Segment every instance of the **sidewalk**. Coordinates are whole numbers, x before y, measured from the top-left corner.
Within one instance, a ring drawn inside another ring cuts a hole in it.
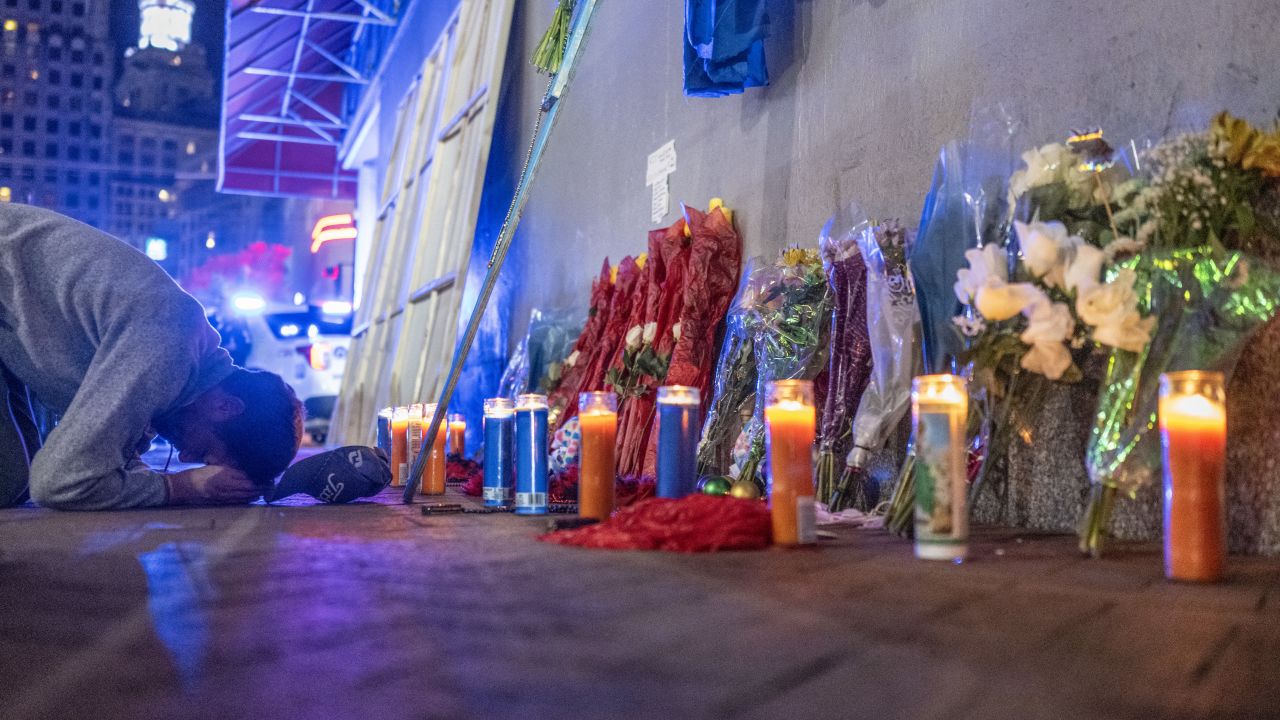
[[[0,511],[0,714],[5,718],[458,718],[462,717],[665,718],[1048,718],[1269,717],[1280,705],[1280,562],[1233,558],[1229,582],[1204,588],[1163,582],[1156,547],[1118,546],[1105,560],[1080,559],[1069,537],[985,531],[975,540],[974,559],[961,566],[915,561],[908,543],[879,532],[846,530],[817,549],[690,556],[579,550],[535,542],[546,521],[505,515],[426,516],[386,495],[374,502],[342,507],[255,507],[76,514],[26,508]]]

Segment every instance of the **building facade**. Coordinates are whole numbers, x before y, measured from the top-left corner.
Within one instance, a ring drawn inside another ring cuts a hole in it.
[[[217,193],[215,187],[218,143],[216,86],[203,47],[190,43],[190,24],[197,6],[185,0],[140,0],[141,21],[137,43],[121,49],[110,35],[111,0],[0,0],[0,202],[20,202],[52,209],[110,233],[146,252],[178,279],[217,252],[238,249],[256,241],[286,242],[282,200]]]
[[[109,93],[115,59],[108,31],[109,0],[1,0],[0,5],[0,201],[24,202],[54,209],[98,227],[106,227],[109,214],[109,179],[111,162],[108,157],[112,111]]]

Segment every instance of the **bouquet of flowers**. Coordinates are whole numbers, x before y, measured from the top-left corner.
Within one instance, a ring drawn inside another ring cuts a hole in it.
[[[742,429],[750,450],[739,466],[738,479],[757,480],[760,463],[764,456],[764,408],[767,395],[764,387],[774,380],[817,377],[826,365],[827,334],[829,330],[832,304],[830,288],[817,250],[792,247],[783,251],[776,263],[761,273],[759,293],[755,296],[751,312],[744,317],[746,331],[752,334],[756,374],[755,402],[752,417]]]
[[[831,504],[844,468],[846,457],[853,443],[854,416],[868,383],[872,368],[872,352],[867,320],[868,267],[859,244],[859,238],[871,231],[869,221],[862,217],[852,224],[846,219],[839,223],[845,227],[836,227],[838,217],[834,216],[825,225],[819,244],[834,306],[830,322],[830,339],[828,365],[828,391],[817,418],[817,497],[820,502]]]
[[[1131,497],[1152,483],[1160,467],[1159,444],[1155,431],[1158,378],[1163,371],[1190,368],[1214,368],[1230,373],[1246,339],[1275,315],[1280,303],[1280,277],[1275,264],[1280,255],[1280,129],[1265,133],[1224,112],[1215,117],[1207,130],[1183,135],[1156,145],[1145,154],[1150,175],[1138,181],[1115,214],[1117,222],[1137,226],[1133,242],[1144,250],[1117,270],[1134,274],[1142,288],[1143,310],[1159,317],[1152,345],[1135,353],[1117,348],[1109,361],[1087,454],[1087,464],[1094,487],[1080,530],[1082,552],[1099,555],[1118,492]]]
[[[830,510],[837,511],[853,506],[866,510],[880,499],[865,490],[866,472],[873,454],[884,446],[910,407],[910,385],[917,366],[919,317],[913,285],[906,261],[911,234],[896,221],[891,220],[858,235],[858,243],[866,265],[866,319],[871,356],[870,379],[857,408],[852,427],[853,446],[849,451],[837,491],[829,503]]]
[[[733,461],[735,440],[740,437],[741,428],[753,407],[757,371],[754,350],[754,338],[746,319],[753,310],[763,274],[754,270],[759,260],[749,260],[744,269],[739,287],[726,316],[724,336],[714,373],[713,391],[705,418],[697,455],[698,474],[703,477],[736,474]],[[741,454],[745,457],[745,446]]]

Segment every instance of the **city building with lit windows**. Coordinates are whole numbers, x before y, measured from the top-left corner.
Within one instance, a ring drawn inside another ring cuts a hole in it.
[[[140,0],[138,42],[118,48],[109,33],[111,0],[0,0],[0,202],[22,202],[59,211],[110,233],[151,254],[171,273],[180,277],[213,253],[243,247],[256,240],[283,241],[284,200],[217,193],[218,105],[205,48],[191,41],[191,24],[198,7],[188,0]]]
[[[109,0],[0,0],[0,202],[22,202],[51,208],[98,227],[106,227],[109,215],[110,131],[112,120],[111,83],[115,58],[108,32]]]

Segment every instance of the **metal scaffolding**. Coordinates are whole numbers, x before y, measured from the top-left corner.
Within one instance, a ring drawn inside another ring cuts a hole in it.
[[[353,199],[356,187],[356,173],[341,169],[339,151],[347,125],[342,116],[344,97],[350,87],[367,85],[370,79],[349,61],[351,50],[370,26],[394,26],[397,20],[371,0],[230,0],[227,13],[227,39],[218,187],[225,192]]]

